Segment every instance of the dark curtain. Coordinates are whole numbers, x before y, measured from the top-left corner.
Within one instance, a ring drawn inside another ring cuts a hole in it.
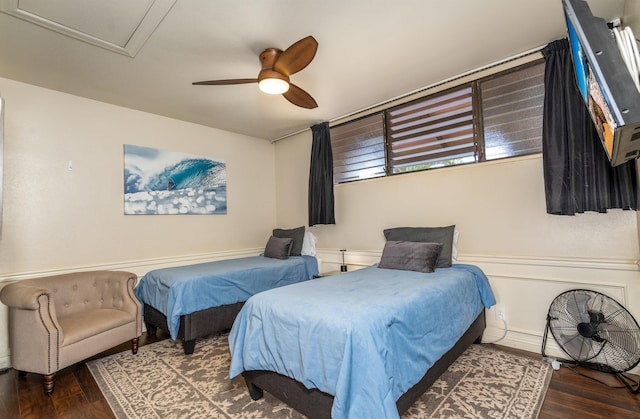
[[[330,135],[330,130],[328,122],[324,122],[311,127],[313,138],[309,179],[308,202],[309,226],[320,224],[335,224],[334,209],[333,174],[333,160]]]
[[[562,39],[548,44],[542,51],[546,61],[545,76],[545,90],[543,124],[543,165],[547,214],[572,215],[590,210],[603,213],[612,208],[637,209],[636,169],[635,161],[630,161],[616,167],[611,166],[605,151],[577,86],[568,39]]]

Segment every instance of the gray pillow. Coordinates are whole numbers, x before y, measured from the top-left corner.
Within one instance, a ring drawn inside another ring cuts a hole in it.
[[[385,240],[419,242],[442,243],[442,249],[436,267],[440,268],[451,267],[452,263],[452,254],[453,240],[455,225],[443,227],[402,227],[387,229],[384,230]]]
[[[438,243],[397,241],[387,241],[383,250],[381,260],[378,267],[381,268],[407,270],[428,273],[434,272],[438,258],[442,249],[442,244]]]
[[[302,226],[297,228],[291,229],[274,229],[272,233],[274,237],[285,238],[293,238],[293,243],[290,256],[300,256],[301,254],[304,238],[305,228],[306,227]]]
[[[280,238],[272,236],[269,239],[265,248],[264,255],[265,257],[281,259],[288,259],[290,254],[293,241],[293,239],[289,238]]]

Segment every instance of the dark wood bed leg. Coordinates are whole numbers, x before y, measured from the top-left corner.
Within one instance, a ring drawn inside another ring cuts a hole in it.
[[[263,390],[249,381],[245,380],[249,393],[250,396],[252,400],[256,401],[262,398],[263,396]]]
[[[147,335],[151,336],[155,336],[157,332],[157,327],[149,323],[145,323],[146,328],[147,332]]]
[[[19,370],[18,373],[18,377],[21,378],[25,378],[27,376],[27,372],[25,371]]]
[[[131,339],[132,348],[132,352],[133,354],[137,354],[139,345],[139,339],[138,337]]]
[[[195,347],[195,339],[191,339],[193,340],[183,340],[183,347],[185,355],[188,355],[193,354]]]

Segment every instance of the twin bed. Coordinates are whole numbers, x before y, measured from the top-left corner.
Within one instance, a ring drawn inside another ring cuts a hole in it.
[[[222,260],[206,263],[153,270],[142,277],[135,290],[136,295],[143,305],[143,315],[148,334],[154,335],[157,329],[167,330],[173,339],[182,341],[185,355],[194,352],[196,339],[224,331],[230,329],[238,313],[247,299],[254,294],[270,289],[309,280],[318,275],[318,260],[310,254],[315,254],[314,238],[305,234],[304,227],[288,230],[276,229],[270,238],[263,254],[259,256]]]
[[[452,263],[453,226],[445,228],[408,228],[385,230],[387,241],[379,264],[349,273],[307,280],[317,274],[316,258],[302,256],[279,259],[261,257],[241,260],[242,266],[229,269],[235,262],[223,261],[155,272],[151,281],[143,279],[136,292],[145,304],[146,327],[159,312],[156,327],[168,327],[173,338],[193,339],[210,333],[211,329],[221,330],[231,327],[229,342],[231,354],[230,379],[243,375],[252,399],[257,400],[267,391],[310,418],[399,418],[470,344],[480,342],[485,326],[484,311],[496,303],[486,275],[477,266]],[[282,279],[268,285],[262,282],[270,273],[300,262],[303,267],[297,273],[289,272],[284,283]],[[187,324],[203,310],[207,315],[200,320],[206,331],[188,336]],[[240,290],[238,295],[209,307],[213,296],[237,294],[230,289]],[[224,328],[212,320],[217,313],[223,313]],[[271,267],[258,266],[266,260]],[[191,279],[183,279],[186,271]]]
[[[455,264],[428,274],[409,271],[385,269],[374,266],[345,274],[328,277],[263,292],[249,299],[239,314],[229,336],[231,355],[230,378],[243,374],[252,398],[260,398],[262,390],[266,390],[310,418],[350,418],[397,417],[409,407],[466,347],[480,339],[484,328],[484,309],[495,303],[486,276],[476,266]],[[421,382],[428,371],[432,374]],[[444,361],[435,365],[445,355]]]
[[[239,313],[229,335],[231,356],[230,379],[242,375],[254,400],[259,399],[265,390],[310,418],[399,418],[468,346],[480,340],[485,327],[484,310],[496,303],[487,278],[479,267],[463,264],[451,264],[452,229],[442,236],[429,229],[384,232],[387,239],[380,264],[351,272],[266,291],[251,297]],[[392,239],[423,240],[418,242]]]

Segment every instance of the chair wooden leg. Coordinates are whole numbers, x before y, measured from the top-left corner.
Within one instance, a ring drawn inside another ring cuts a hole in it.
[[[48,375],[44,375],[43,385],[44,387],[44,391],[45,395],[50,396],[51,396],[54,390],[56,373],[53,373]]]
[[[138,350],[139,338],[135,337],[137,338],[132,339],[132,352],[133,354],[137,354]]]

